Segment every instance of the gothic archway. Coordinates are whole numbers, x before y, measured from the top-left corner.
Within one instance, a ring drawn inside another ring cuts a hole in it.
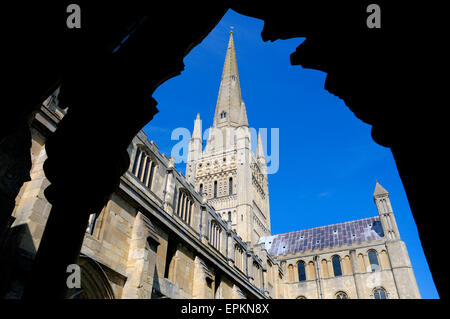
[[[71,298],[78,299],[115,299],[115,295],[107,276],[98,262],[91,258],[85,255],[81,255],[78,262],[81,272],[81,289],[73,292]]]

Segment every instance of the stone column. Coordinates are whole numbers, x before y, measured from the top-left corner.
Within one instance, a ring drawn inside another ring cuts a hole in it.
[[[323,276],[322,272],[322,268],[321,261],[318,255],[316,255],[313,259],[315,268],[316,270],[316,281],[317,293],[318,299],[323,299],[322,280]]]
[[[330,278],[334,277],[334,271],[331,259],[329,260],[327,260],[327,264],[329,273],[329,278]]]
[[[368,254],[363,254],[363,257],[365,262],[366,272],[372,272],[372,267],[370,261],[368,257]]]
[[[251,284],[252,283],[254,282],[254,278],[253,267],[252,258],[251,254],[246,251],[244,251],[244,254],[246,254],[246,269],[247,275],[250,280]]]
[[[204,204],[202,203],[200,206],[200,210],[199,227],[199,239],[202,241],[203,236],[206,230],[205,221],[205,216],[206,208]]]
[[[208,209],[206,209],[203,216],[204,222],[203,226],[204,226],[202,233],[203,233],[202,237],[202,241],[204,244],[208,244],[210,239],[211,233],[211,223],[209,214]]]
[[[395,240],[393,241],[387,241],[386,245],[394,278],[395,283],[397,288],[398,295],[400,299],[414,299],[421,298],[420,294],[405,244],[402,240]]]
[[[14,211],[15,220],[11,229],[12,233],[17,234],[20,240],[17,244],[20,249],[26,252],[29,257],[33,259],[39,245],[47,220],[51,207],[44,195],[44,190],[49,183],[45,176],[43,168],[43,164],[47,157],[46,155],[43,137],[33,129],[34,136],[32,146],[33,167],[30,173],[32,180],[24,184],[21,191],[21,195]]]
[[[230,231],[228,231],[227,234],[227,260],[229,265],[234,266],[235,264],[235,248],[233,244],[233,238]]]
[[[214,277],[211,271],[200,257],[196,256],[194,262],[193,290],[192,297],[194,299],[205,299],[212,298],[213,288],[211,284],[214,280]]]
[[[83,73],[66,78],[61,87],[60,104],[69,106],[69,110],[59,124],[57,129],[46,141],[47,158],[44,164],[44,172],[50,184],[44,191],[45,196],[52,206],[29,279],[25,286],[24,295],[25,299],[48,298],[65,298],[67,290],[68,265],[77,263],[90,214],[100,212],[110,196],[119,186],[120,178],[131,165],[127,149],[140,128],[150,121],[156,112],[156,101],[144,94],[138,86],[126,74],[126,69],[117,70],[105,61],[95,61],[99,63],[89,78]],[[95,108],[96,112],[90,114],[87,110]],[[123,81],[124,77],[130,82]]]
[[[365,299],[364,296],[364,292],[362,275],[360,271],[360,268],[358,264],[358,258],[357,260],[356,250],[352,249],[350,252],[351,267],[355,283],[357,295],[358,300],[359,299]]]
[[[242,291],[237,285],[233,285],[232,299],[246,299],[245,296]]]
[[[261,286],[261,290],[262,290],[264,295],[266,295],[265,292],[265,279],[264,281],[265,274],[267,271],[267,269],[266,269],[261,266],[260,270]]]
[[[183,208],[181,213],[180,214],[180,218],[184,220],[185,220],[188,209],[188,197],[183,192],[183,206],[182,206]]]
[[[127,276],[128,278],[123,289],[122,298],[125,299],[150,299],[152,290],[156,259],[156,249],[159,244],[159,240],[154,231],[150,220],[141,213],[139,211],[135,218],[129,250],[127,269]]]
[[[166,171],[166,177],[165,186],[163,194],[163,198],[162,209],[171,215],[176,214],[175,210],[177,206],[176,198],[174,198],[175,194],[175,183],[173,174],[174,164],[174,159],[171,157],[169,160],[169,166]]]
[[[11,132],[0,140],[0,240],[5,232],[9,225],[10,220],[15,204],[15,200],[24,182],[30,181],[31,158],[30,154],[31,140],[30,128],[27,122],[22,122]],[[3,257],[0,257],[1,262]]]

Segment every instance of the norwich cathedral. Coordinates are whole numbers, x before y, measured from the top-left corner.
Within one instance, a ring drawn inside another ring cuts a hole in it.
[[[413,299],[421,297],[405,244],[401,239],[387,190],[377,182],[374,186],[373,213],[368,212],[357,220],[279,234],[271,234],[270,197],[266,159],[261,138],[258,134],[256,153],[252,149],[249,121],[242,96],[233,36],[231,32],[226,53],[213,121],[205,146],[202,137],[202,122],[199,114],[191,116],[195,119],[187,157],[185,175],[178,171],[172,158],[160,152],[156,144],[141,130],[129,146],[130,167],[120,180],[120,184],[99,213],[91,214],[78,261],[81,272],[81,287],[71,289],[68,298],[87,299],[265,299]],[[44,231],[51,207],[43,193],[49,183],[44,174],[43,164],[46,159],[46,140],[67,112],[59,102],[57,89],[42,105],[31,123],[31,180],[25,183],[17,196],[8,231],[1,239],[7,253],[2,266],[2,276],[9,279],[4,288],[4,298],[13,299],[22,298],[25,279],[30,270]],[[292,203],[293,218],[299,214]]]

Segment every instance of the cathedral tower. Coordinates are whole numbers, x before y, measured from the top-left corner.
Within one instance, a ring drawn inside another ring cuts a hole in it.
[[[402,299],[410,299],[421,298],[411,263],[405,243],[401,240],[389,197],[389,193],[377,182],[373,196],[378,212],[384,235],[387,239],[386,246],[389,256],[395,283],[399,297]]]
[[[377,207],[378,212],[380,216],[380,221],[382,225],[386,238],[390,240],[400,239],[398,228],[396,222],[389,197],[389,194],[377,181],[374,192],[374,200]]]
[[[193,135],[189,145],[188,161],[186,168],[186,176],[198,191],[205,194],[209,203],[221,214],[223,219],[229,221],[231,226],[244,241],[255,245],[260,237],[270,235],[270,220],[267,171],[265,156],[260,135],[258,135],[258,149],[255,155],[251,148],[251,137],[245,104],[242,99],[233,34],[231,30],[226,54],[213,121],[213,125],[209,130],[209,135],[204,152],[202,150],[201,127],[199,114],[195,122]]]

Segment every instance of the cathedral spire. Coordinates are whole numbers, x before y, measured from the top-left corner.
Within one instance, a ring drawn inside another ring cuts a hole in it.
[[[201,132],[201,125],[200,114],[198,113],[194,123],[194,128],[192,136],[192,138],[196,138],[201,140],[202,139]]]
[[[202,151],[202,145],[203,145],[201,133],[202,131],[201,125],[200,114],[198,114],[194,122],[194,128],[192,136],[189,142],[189,145],[186,166],[186,176],[188,180],[191,184],[195,183],[196,170],[195,169],[196,164],[201,157]]]
[[[258,133],[257,150],[257,159],[264,159],[265,161],[265,157],[263,148],[261,134],[259,130]]]
[[[242,100],[241,105],[241,109],[239,119],[239,126],[249,126],[248,123],[247,115],[246,110],[245,104]]]
[[[385,235],[388,240],[395,240],[400,238],[399,232],[394,215],[391,204],[388,191],[385,189],[376,181],[376,184],[374,194],[374,200],[380,217],[380,221]]]
[[[221,80],[213,124],[214,127],[218,128],[231,126],[236,127],[241,125],[241,113],[243,112],[246,116],[245,105],[242,105],[242,101],[239,77],[234,42],[233,37],[233,33],[231,30],[226,55]],[[240,110],[243,106],[244,111]]]

